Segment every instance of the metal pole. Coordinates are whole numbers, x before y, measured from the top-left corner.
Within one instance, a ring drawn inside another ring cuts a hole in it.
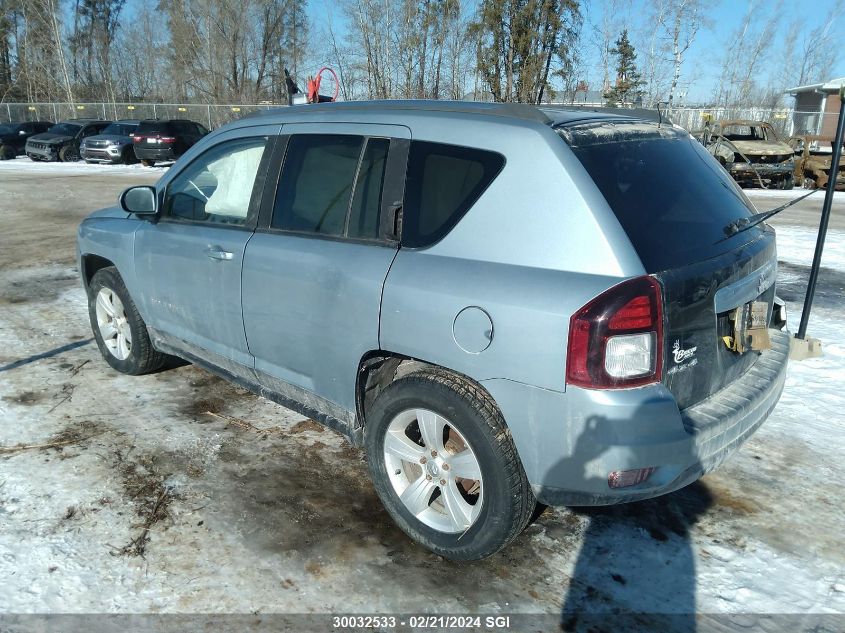
[[[845,130],[845,86],[841,86],[839,94],[840,102],[840,109],[836,133],[832,151],[830,175],[828,181],[822,211],[817,241],[798,332],[796,338],[801,339],[805,337],[816,286],[824,246],[839,168],[839,164]]]

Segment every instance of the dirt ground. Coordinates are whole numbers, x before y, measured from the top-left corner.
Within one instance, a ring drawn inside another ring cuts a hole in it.
[[[416,546],[392,524],[370,485],[362,453],[314,423],[189,365],[143,377],[119,376],[101,360],[93,343],[74,260],[76,226],[91,209],[112,204],[123,187],[154,182],[160,171],[49,173],[0,170],[0,578],[0,613],[113,613],[540,613],[555,623],[562,607],[584,594],[601,610],[664,613],[840,613],[845,611],[845,560],[841,540],[845,512],[838,482],[842,480],[843,429],[838,421],[844,402],[831,391],[845,365],[841,346],[809,368],[791,369],[788,390],[819,374],[822,393],[812,401],[786,396],[771,418],[742,450],[717,472],[686,489],[660,499],[608,509],[548,509],[504,552],[476,564],[453,564]],[[841,276],[822,278],[820,319],[834,331],[841,325]],[[802,262],[793,265],[792,290],[798,301]]]

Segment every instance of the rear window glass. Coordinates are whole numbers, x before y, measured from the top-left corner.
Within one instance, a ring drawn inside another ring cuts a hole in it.
[[[725,226],[738,218],[748,217],[755,212],[752,205],[724,169],[686,132],[664,125],[642,122],[599,122],[559,128],[558,132],[566,140],[601,192],[627,234],[648,272],[657,272],[710,258],[759,236],[763,227],[750,229],[726,239]]]
[[[142,121],[136,130],[139,135],[152,134],[171,131],[172,127],[169,122],[159,121]]]
[[[402,244],[411,247],[424,247],[437,242],[451,230],[487,188],[504,166],[504,157],[498,153],[476,149],[437,143],[414,141],[411,145],[406,180],[402,227]]]

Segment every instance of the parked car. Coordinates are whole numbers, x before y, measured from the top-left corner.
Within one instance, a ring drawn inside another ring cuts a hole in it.
[[[795,154],[795,180],[807,188],[823,188],[827,186],[830,176],[834,138],[816,135],[800,135],[791,137],[788,142]],[[841,156],[838,167],[835,186],[836,190],[845,190],[845,156]]]
[[[140,123],[138,120],[122,120],[113,122],[103,129],[101,133],[83,139],[80,145],[80,155],[87,163],[119,163],[130,164],[137,161],[133,146],[133,137]]]
[[[146,166],[151,166],[160,161],[174,161],[182,155],[204,136],[208,134],[208,130],[200,124],[192,121],[179,119],[161,120],[154,119],[142,121],[134,137],[134,151],[139,160]]]
[[[33,161],[50,161],[73,162],[79,160],[79,150],[81,141],[87,137],[97,135],[111,123],[111,121],[88,119],[72,119],[57,123],[49,128],[46,132],[32,136],[26,141],[25,152]]]
[[[0,124],[0,160],[9,160],[24,153],[26,142],[32,135],[45,132],[53,123],[37,121],[35,122],[13,122],[5,124]]]
[[[332,427],[365,448],[374,488],[397,525],[426,548],[452,559],[478,559],[499,550],[524,529],[537,504],[602,505],[649,498],[681,488],[715,468],[750,436],[772,411],[784,387],[789,341],[782,307],[775,308],[775,230],[760,222],[744,194],[705,149],[681,129],[631,117],[528,106],[414,101],[309,105],[247,117],[206,136],[153,186],[132,187],[120,195],[120,206],[93,213],[78,228],[79,264],[94,335],[105,362],[121,373],[140,374],[158,370],[174,354]],[[746,310],[771,340],[753,348]]]
[[[779,139],[774,129],[769,123],[761,121],[731,120],[718,122],[704,130],[702,141],[709,151],[729,172],[733,178],[743,186],[758,186],[782,189],[792,189],[794,185],[794,165],[793,152],[789,145]]]

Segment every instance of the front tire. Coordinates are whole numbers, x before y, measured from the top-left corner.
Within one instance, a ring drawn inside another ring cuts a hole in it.
[[[403,377],[389,385],[377,398],[367,416],[365,442],[370,472],[377,493],[388,512],[400,528],[413,539],[433,552],[453,560],[477,560],[492,555],[513,540],[527,525],[536,503],[512,440],[500,412],[487,392],[467,379],[439,369],[427,369]]]
[[[97,271],[90,282],[88,290],[89,317],[94,335],[102,356],[111,367],[120,372],[131,375],[138,375],[152,372],[162,368],[168,357],[154,350],[149,337],[146,326],[128,292],[122,279],[114,267],[108,267]]]
[[[79,159],[79,152],[75,147],[71,146],[64,146],[59,150],[58,157],[61,162],[77,162]]]

